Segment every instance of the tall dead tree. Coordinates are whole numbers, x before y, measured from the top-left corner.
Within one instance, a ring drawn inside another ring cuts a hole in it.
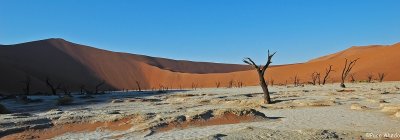
[[[105,81],[102,81],[96,85],[95,88],[95,94],[99,94],[100,87],[104,85],[105,83]]]
[[[50,78],[47,77],[46,79],[46,83],[47,85],[50,89],[53,95],[57,95],[57,90],[61,88],[61,83],[56,86],[55,87],[54,83],[51,82]]]
[[[330,65],[329,68],[326,68],[325,75],[323,79],[322,85],[325,85],[330,73],[335,70],[332,70],[332,65]]]
[[[141,89],[139,81],[136,81],[137,87],[138,87],[138,91],[141,92]]]
[[[379,81],[379,82],[383,82],[384,79],[386,75],[385,73],[378,73]]]
[[[268,49],[268,56],[266,64],[263,66],[258,66],[252,59],[248,58],[244,58],[243,61],[245,63],[250,65],[254,67],[258,74],[259,78],[259,83],[263,90],[264,94],[264,103],[268,104],[272,103],[270,98],[270,94],[268,88],[268,86],[265,80],[265,78],[264,76],[267,69],[272,62],[272,58],[275,54],[277,52],[275,52],[272,54],[271,55]]]
[[[359,58],[358,58],[354,60],[348,61],[347,57],[345,60],[345,64],[341,75],[341,82],[340,86],[343,88],[345,88],[346,87],[344,83],[346,78],[356,63]]]

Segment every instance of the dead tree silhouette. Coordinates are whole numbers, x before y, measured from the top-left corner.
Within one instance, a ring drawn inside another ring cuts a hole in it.
[[[344,83],[346,78],[356,63],[359,59],[360,58],[358,58],[354,60],[348,61],[347,57],[345,60],[345,64],[341,75],[341,82],[340,86],[343,88],[345,88],[346,87]]]
[[[295,74],[293,81],[294,79],[293,83],[295,87],[299,86],[300,82],[300,80],[298,76],[296,75]]]
[[[379,82],[383,82],[383,81],[386,76],[386,74],[384,73],[378,73],[379,81]]]
[[[316,85],[317,81],[319,78],[319,73],[315,72],[314,71],[311,75],[312,85]]]
[[[329,68],[326,68],[325,75],[323,79],[322,85],[325,85],[330,73],[335,70],[332,70],[332,65],[330,65]]]
[[[47,85],[50,89],[53,95],[57,95],[57,90],[61,88],[61,84],[60,82],[57,86],[53,85],[55,84],[51,82],[50,78],[47,77],[46,79],[46,83]]]
[[[215,83],[217,89],[218,88],[219,88],[221,83],[219,81]]]
[[[264,94],[264,103],[268,104],[272,103],[270,98],[270,94],[268,88],[268,86],[265,80],[264,76],[267,69],[272,62],[272,58],[275,54],[277,52],[275,52],[272,54],[271,55],[268,49],[268,56],[266,64],[263,66],[259,66],[250,58],[245,58],[244,57],[243,62],[250,65],[254,67],[254,68],[257,72],[259,77],[259,83],[263,90]]]

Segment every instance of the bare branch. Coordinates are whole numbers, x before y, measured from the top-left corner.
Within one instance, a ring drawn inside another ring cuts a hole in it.
[[[262,69],[262,71],[261,69],[263,76],[266,70],[272,62],[272,57],[277,53],[275,52],[272,54],[271,55],[268,49],[268,57],[267,62]]]
[[[386,74],[384,73],[378,73],[379,81],[382,82],[383,82],[383,81],[386,76]]]
[[[243,59],[243,62],[248,64],[252,66],[257,69],[259,69],[259,68],[251,58],[246,57],[246,58]]]
[[[332,70],[332,65],[328,65],[330,66],[327,68],[326,67],[325,75],[323,79],[322,85],[326,85],[325,84],[328,78],[330,73],[335,70]]]

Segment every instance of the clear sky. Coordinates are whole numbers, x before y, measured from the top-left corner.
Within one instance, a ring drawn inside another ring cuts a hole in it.
[[[63,38],[70,41],[113,51],[134,53],[168,58],[201,61],[232,63],[241,63],[242,58],[249,56],[259,63],[265,63],[267,49],[278,52],[275,57],[273,64],[279,64],[303,62],[313,58],[342,50],[355,45],[384,44],[392,44],[400,41],[400,0],[258,0],[143,0],[139,1],[135,0],[0,0],[0,44],[12,44],[49,38]]]

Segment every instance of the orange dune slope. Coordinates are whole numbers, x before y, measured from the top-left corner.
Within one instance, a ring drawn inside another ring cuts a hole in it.
[[[256,85],[258,81],[256,73],[248,65],[225,64],[201,62],[195,62],[152,57],[140,55],[114,52],[94,48],[69,42],[62,39],[49,39],[13,45],[0,45],[0,93],[22,93],[24,85],[23,82],[28,75],[32,80],[32,88],[33,92],[50,92],[45,83],[47,77],[55,84],[59,84],[72,90],[76,91],[83,85],[88,89],[94,89],[95,85],[104,81],[106,86],[102,86],[102,90],[131,89],[138,89],[136,82],[139,82],[142,89],[176,88],[207,87],[215,87],[218,82],[223,86],[227,86],[230,81],[241,82],[245,85]],[[311,73],[315,72],[319,72],[323,73],[326,67],[332,64],[335,71],[330,77],[329,82],[338,82],[340,74],[345,58],[351,59],[360,58],[353,70],[353,72],[357,80],[362,80],[366,79],[367,74],[388,73],[386,80],[399,80],[400,76],[397,72],[400,67],[400,43],[388,46],[382,46],[354,47],[340,52],[315,59],[305,63],[278,66],[274,66],[267,70],[267,79],[277,84],[292,83],[295,76],[299,77],[301,82],[305,83],[310,81]]]

